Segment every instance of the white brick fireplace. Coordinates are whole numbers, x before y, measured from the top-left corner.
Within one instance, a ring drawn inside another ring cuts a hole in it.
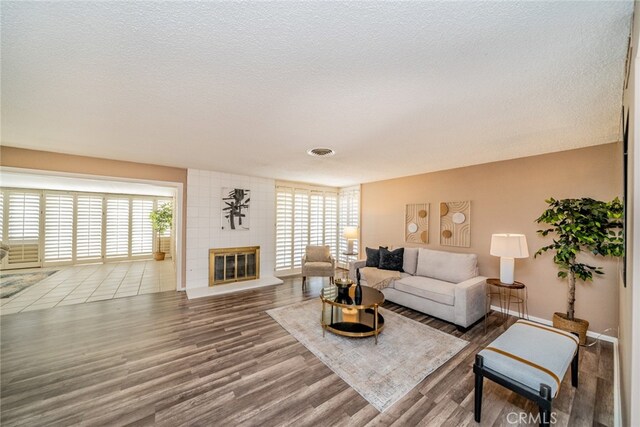
[[[275,263],[275,180],[203,170],[188,169],[187,185],[186,286],[187,290],[201,288],[207,289],[209,278],[209,249],[214,248],[226,248],[246,246],[260,246],[260,280],[273,278]],[[238,188],[251,190],[250,198],[250,230],[239,230],[221,229],[222,204],[221,200],[222,188]],[[215,286],[219,288],[235,284]]]

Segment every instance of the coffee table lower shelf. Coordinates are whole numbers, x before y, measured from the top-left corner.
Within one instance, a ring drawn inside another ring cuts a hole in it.
[[[351,337],[365,337],[379,334],[384,329],[384,319],[382,315],[378,314],[378,326],[377,330],[373,327],[362,323],[348,322],[340,322],[324,325],[324,328],[329,331],[339,335]]]
[[[381,333],[384,328],[384,317],[378,312],[377,307],[357,310],[353,309],[346,310],[356,312],[355,316],[358,321],[345,321],[339,312],[345,309],[339,307],[329,306],[330,316],[331,320],[325,323],[323,318],[322,326],[323,328],[323,336],[326,331],[342,336],[349,337],[365,337],[374,336],[377,345],[377,336]]]

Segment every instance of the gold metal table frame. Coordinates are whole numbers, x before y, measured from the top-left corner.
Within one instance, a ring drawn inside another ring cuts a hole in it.
[[[374,336],[377,345],[379,335],[384,328],[384,318],[379,312],[379,307],[384,301],[384,295],[378,290],[363,286],[363,301],[359,304],[354,303],[355,286],[352,286],[341,295],[336,285],[322,289],[320,296],[322,302],[321,323],[324,338],[326,330],[338,335],[349,337],[363,337]]]

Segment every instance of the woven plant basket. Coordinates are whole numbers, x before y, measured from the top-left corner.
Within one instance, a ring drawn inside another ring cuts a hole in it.
[[[157,261],[161,261],[165,259],[165,253],[163,252],[154,252],[154,259]]]
[[[579,338],[580,345],[586,345],[586,334],[588,329],[589,323],[587,320],[575,318],[572,320],[568,320],[566,313],[562,313],[556,312],[553,316],[553,327],[566,331],[578,334]]]

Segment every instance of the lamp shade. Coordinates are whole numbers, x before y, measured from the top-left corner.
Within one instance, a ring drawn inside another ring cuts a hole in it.
[[[358,237],[358,227],[354,226],[348,226],[343,228],[343,237],[348,240],[353,239],[357,239]]]
[[[522,234],[510,234],[493,234],[491,240],[490,254],[494,256],[513,258],[527,258],[529,254],[527,245],[526,236]]]

